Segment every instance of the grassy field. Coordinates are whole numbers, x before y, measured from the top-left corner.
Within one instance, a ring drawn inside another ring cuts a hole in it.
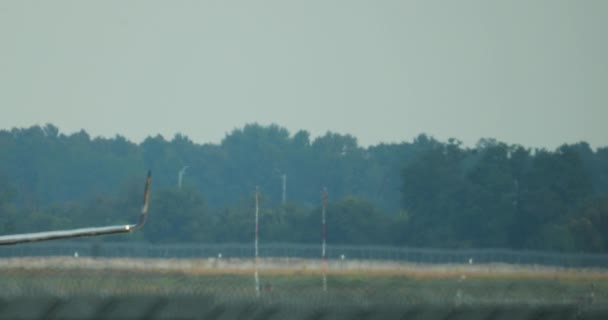
[[[62,257],[47,258],[20,258],[0,259],[0,297],[5,298],[24,296],[49,296],[67,297],[74,296],[167,295],[206,296],[219,301],[238,301],[261,299],[269,303],[347,304],[362,305],[381,304],[504,305],[551,305],[608,304],[608,272],[601,270],[587,270],[507,265],[427,265],[387,262],[351,261],[347,263],[332,261],[329,265],[327,277],[328,290],[322,291],[322,276],[318,261],[301,259],[261,259],[260,264],[260,298],[256,296],[253,274],[254,261],[237,259],[186,259],[174,260],[152,259],[101,259]]]

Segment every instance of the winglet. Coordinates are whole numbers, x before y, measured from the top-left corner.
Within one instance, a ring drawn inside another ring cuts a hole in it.
[[[141,211],[140,218],[139,222],[135,225],[131,226],[132,230],[140,227],[144,225],[146,220],[148,208],[149,199],[149,195],[151,179],[151,170],[149,170],[147,176],[145,184],[143,203]]]

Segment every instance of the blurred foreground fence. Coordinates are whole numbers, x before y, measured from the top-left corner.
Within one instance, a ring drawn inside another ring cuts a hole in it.
[[[0,319],[304,319],[376,319],[439,320],[476,319],[481,320],[608,319],[608,257],[603,255],[546,253],[542,252],[501,250],[449,250],[356,246],[328,246],[329,263],[343,260],[358,265],[360,260],[424,263],[413,267],[426,271],[433,269],[476,269],[468,266],[429,266],[425,264],[469,264],[500,263],[535,266],[529,269],[542,270],[537,265],[557,267],[586,268],[561,270],[542,277],[479,276],[417,277],[369,276],[365,272],[358,274],[328,274],[326,291],[323,287],[320,273],[284,273],[262,270],[260,286],[256,286],[250,269],[245,273],[207,273],[206,268],[221,260],[205,258],[244,258],[248,261],[232,260],[252,267],[253,246],[245,244],[192,244],[162,245],[138,243],[110,243],[81,241],[36,243],[0,247]],[[259,255],[264,258],[306,258],[318,260],[321,254],[319,245],[279,244],[262,244]],[[167,272],[166,265],[179,266],[179,272]],[[101,259],[126,257],[134,259]],[[80,259],[65,259],[76,255]],[[178,259],[171,262],[162,259]]]
[[[342,260],[379,260],[437,264],[500,263],[527,265],[537,265],[576,268],[608,268],[608,255],[592,254],[568,254],[527,251],[518,251],[499,249],[469,250],[456,250],[365,246],[327,246],[327,259]],[[226,258],[253,258],[253,245],[241,244],[184,244],[166,245],[135,243],[64,242],[49,242],[0,247],[0,257],[70,256],[77,255],[83,257],[120,257],[143,258],[171,258],[176,259],[221,257]],[[320,245],[285,244],[261,244],[260,249],[260,257],[320,258]]]
[[[0,301],[0,318],[13,319],[233,319],[246,320],[313,319],[396,320],[400,319],[411,320],[542,320],[562,319],[591,320],[604,320],[608,315],[608,308],[602,307],[581,309],[575,306],[490,306],[480,307],[463,306],[457,307],[429,305],[409,306],[405,305],[343,306],[307,307],[250,302],[232,303],[217,303],[210,299],[187,297],[180,297],[76,298],[69,299],[53,298],[20,298],[9,302]]]

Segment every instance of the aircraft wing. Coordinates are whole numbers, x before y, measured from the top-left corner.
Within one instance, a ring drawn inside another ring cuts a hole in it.
[[[148,170],[144,192],[144,198],[139,221],[135,224],[111,226],[85,228],[66,230],[59,230],[53,231],[32,233],[9,235],[0,236],[0,245],[9,245],[27,242],[33,242],[60,239],[74,238],[79,237],[104,235],[122,233],[128,233],[141,227],[145,222],[147,214],[149,197],[149,191],[151,179],[151,172]]]

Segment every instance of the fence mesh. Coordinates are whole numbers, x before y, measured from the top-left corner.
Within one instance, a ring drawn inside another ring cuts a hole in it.
[[[536,265],[575,268],[608,268],[608,255],[579,253],[575,254],[553,253],[533,251],[518,251],[502,249],[464,250],[456,250],[390,247],[360,246],[335,246],[327,245],[327,257],[334,260],[347,259],[401,261],[420,263],[445,264],[478,263],[501,263],[521,265]],[[248,244],[188,244],[162,245],[123,243],[50,242],[42,243],[23,244],[18,246],[9,246],[0,248],[0,257],[47,256],[67,256],[77,253],[82,256],[89,257],[127,257],[150,258],[203,258],[216,257],[220,254],[225,258],[252,258],[254,254],[253,246]],[[321,254],[321,249],[319,245],[298,244],[262,244],[259,249],[261,257],[270,257],[319,258]]]
[[[260,247],[259,273],[260,277],[259,297],[253,277],[254,263],[252,246],[237,244],[215,245],[161,245],[106,243],[70,243],[54,242],[0,248],[0,317],[30,319],[53,318],[127,318],[284,319],[594,319],[608,319],[608,271],[605,257],[601,255],[568,255],[500,250],[464,250],[460,251],[371,247],[335,246],[328,247],[327,292],[322,289],[319,246],[280,244],[267,244]]]

